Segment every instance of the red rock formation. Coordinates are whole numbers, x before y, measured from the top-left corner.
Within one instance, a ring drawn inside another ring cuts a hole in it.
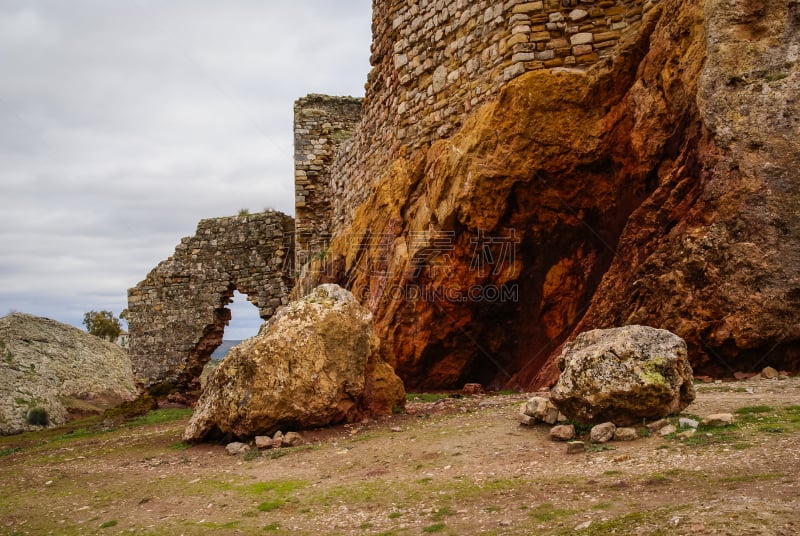
[[[613,62],[590,71],[534,71],[507,84],[496,100],[477,110],[454,136],[398,159],[356,212],[352,225],[338,234],[328,251],[326,279],[348,286],[373,311],[384,354],[410,389],[459,386],[468,381],[525,388],[554,382],[556,372],[552,364],[560,345],[582,330],[635,323],[669,329],[686,339],[693,365],[703,374],[774,364],[796,369],[800,331],[800,232],[798,204],[797,90],[798,4],[731,1],[666,0],[648,13],[637,37],[624,45]],[[453,294],[475,287],[517,290],[516,299],[491,302]]]

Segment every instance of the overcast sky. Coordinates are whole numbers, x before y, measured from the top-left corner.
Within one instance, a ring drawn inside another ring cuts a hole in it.
[[[310,93],[361,96],[369,68],[371,0],[290,0],[1,0],[0,9],[0,316],[16,311],[48,317],[80,327],[84,311],[106,309],[118,314],[127,304],[127,289],[137,284],[160,261],[171,255],[182,236],[193,235],[199,219],[236,214],[243,207],[254,213],[270,207],[293,215],[293,100]],[[224,337],[236,340],[255,333],[256,309],[247,303],[247,315],[234,307],[234,323]],[[249,325],[238,330],[240,317],[250,315]]]

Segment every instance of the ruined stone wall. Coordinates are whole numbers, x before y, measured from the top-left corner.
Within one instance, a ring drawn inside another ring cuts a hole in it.
[[[279,212],[269,212],[233,217],[201,220],[194,237],[183,238],[172,256],[152,270],[145,279],[128,292],[130,355],[136,381],[146,388],[160,385],[173,386],[184,391],[195,389],[200,374],[215,348],[221,343],[224,329],[230,318],[230,310],[225,307],[236,290],[247,295],[249,301],[258,307],[260,316],[265,320],[273,315],[278,307],[286,302],[294,278],[294,226],[292,218]]]
[[[330,165],[342,144],[351,139],[356,125],[360,119],[362,99],[347,97],[334,97],[313,94],[297,100],[294,106],[295,212],[295,225],[296,239],[295,244],[296,266],[302,267],[311,256],[323,250],[331,235],[332,222]]]
[[[618,44],[628,35],[635,35],[642,17],[659,0],[500,0],[373,0],[373,39],[371,61],[373,68],[368,77],[362,120],[352,143],[342,148],[331,168],[334,228],[341,228],[348,222],[354,208],[366,199],[370,188],[388,168],[388,164],[408,151],[447,137],[458,129],[469,112],[495,95],[510,80],[531,70],[563,68],[586,69],[601,63],[614,54]]]

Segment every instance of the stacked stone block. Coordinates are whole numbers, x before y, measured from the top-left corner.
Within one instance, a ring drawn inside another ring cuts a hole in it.
[[[332,192],[330,172],[332,162],[337,153],[352,136],[361,114],[362,99],[347,97],[334,97],[311,94],[295,102],[294,109],[295,210],[295,222],[296,240],[295,245],[296,265],[299,269],[313,256],[322,253],[331,236],[332,209],[331,204]]]
[[[368,78],[362,119],[350,148],[337,154],[331,168],[334,228],[346,225],[355,207],[366,199],[370,187],[388,168],[389,163],[410,151],[447,137],[458,129],[469,112],[495,96],[501,87],[514,78],[534,70],[562,68],[586,70],[605,63],[613,56],[620,41],[636,32],[642,18],[659,0],[510,0],[502,1],[480,0],[376,0],[373,4],[373,40],[371,60],[373,67]]]
[[[128,292],[130,355],[136,380],[144,388],[164,385],[186,391],[195,389],[203,367],[222,340],[224,328],[230,319],[230,310],[225,307],[236,290],[246,295],[264,320],[272,316],[278,307],[285,303],[293,284],[294,270],[294,226],[292,218],[278,212],[269,211],[265,213],[204,220],[199,223],[195,236],[182,239],[172,256],[152,270],[145,279]]]

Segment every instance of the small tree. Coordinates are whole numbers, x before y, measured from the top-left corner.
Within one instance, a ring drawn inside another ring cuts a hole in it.
[[[116,340],[121,331],[120,321],[109,311],[104,310],[102,311],[90,311],[85,314],[83,322],[89,333],[112,342]]]

